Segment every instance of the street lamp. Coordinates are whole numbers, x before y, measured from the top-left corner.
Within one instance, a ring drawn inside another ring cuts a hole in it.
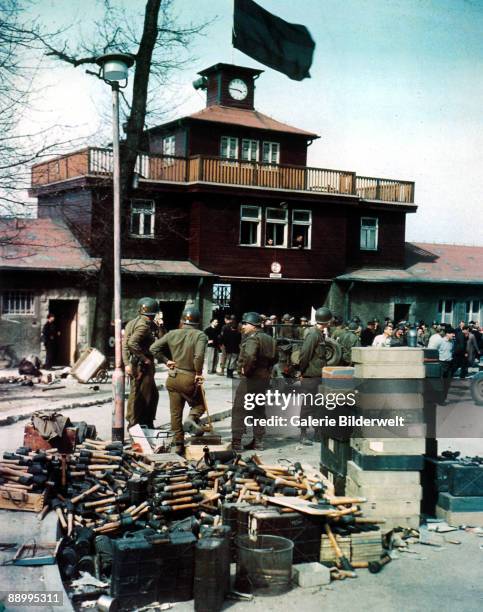
[[[97,58],[96,62],[101,68],[99,76],[111,86],[112,92],[113,148],[113,200],[114,234],[114,316],[115,338],[115,368],[112,379],[113,393],[112,440],[124,441],[124,401],[125,381],[124,372],[122,368],[122,359],[121,344],[122,340],[121,329],[122,320],[121,307],[121,206],[120,171],[119,126],[119,96],[120,82],[125,81],[124,88],[127,84],[128,70],[134,63],[134,57],[128,54],[120,53],[110,53]]]

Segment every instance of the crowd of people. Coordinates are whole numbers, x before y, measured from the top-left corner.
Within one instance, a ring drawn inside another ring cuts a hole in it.
[[[317,308],[313,322],[302,316],[298,324],[288,312],[279,319],[274,315],[269,317],[255,312],[244,313],[239,322],[235,315],[227,314],[222,322],[214,317],[204,331],[200,330],[201,316],[196,307],[186,308],[182,315],[179,328],[166,333],[156,320],[157,302],[149,297],[139,301],[139,315],[127,324],[123,339],[123,362],[131,384],[126,417],[130,426],[140,424],[153,427],[159,395],[154,381],[155,359],[169,368],[166,388],[169,394],[172,430],[177,451],[183,452],[185,430],[196,436],[203,433],[199,420],[205,409],[203,395],[200,389],[205,372],[239,378],[232,409],[232,448],[242,450],[242,437],[246,431],[244,401],[247,393],[264,394],[273,383],[273,378],[287,373],[289,363],[302,393],[315,394],[322,381],[322,369],[327,364],[328,344],[340,346],[341,363],[350,365],[354,346],[398,347],[423,347],[437,351],[446,390],[452,376],[459,370],[460,377],[464,378],[483,352],[483,330],[475,320],[468,323],[461,321],[457,328],[435,322],[428,328],[422,320],[417,325],[403,321],[396,323],[388,318],[381,324],[376,318],[363,325],[358,316],[345,323],[325,307]],[[253,424],[253,440],[245,448],[262,449],[265,427]],[[306,427],[301,425],[301,442],[311,444]],[[256,422],[259,416],[263,422],[264,410],[262,406],[252,412]],[[183,409],[187,401],[190,409],[187,419],[183,422]],[[311,407],[306,406],[300,419],[311,416]]]

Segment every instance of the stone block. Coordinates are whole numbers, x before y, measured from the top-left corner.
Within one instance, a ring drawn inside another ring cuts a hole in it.
[[[330,572],[329,568],[317,562],[307,563],[297,564],[293,566],[293,575],[299,587],[303,588],[320,586],[330,584]]]
[[[381,364],[365,363],[362,364],[358,363],[355,366],[355,377],[359,379],[425,379],[425,368],[423,363],[394,364],[385,362]]]
[[[448,525],[458,527],[463,525],[470,526],[483,527],[483,511],[469,512],[454,512],[449,510],[445,510],[438,505],[436,507],[436,516],[446,521]]]
[[[422,488],[419,484],[403,485],[396,483],[384,486],[372,485],[358,485],[351,477],[346,477],[345,494],[349,496],[363,497],[369,500],[381,500],[385,499],[394,500],[411,500],[420,501],[422,498]],[[365,503],[362,508],[365,509]]]
[[[420,364],[424,364],[424,354],[423,349],[406,347],[352,347],[352,361],[356,364]]]
[[[420,475],[419,471],[368,471],[364,470],[353,461],[347,461],[347,475],[357,484],[361,486],[366,485],[374,485],[384,487],[388,486],[409,485],[420,485]]]
[[[392,438],[352,438],[350,442],[351,446],[361,453],[368,455],[421,455],[425,453],[426,443],[424,438]]]
[[[424,395],[421,393],[368,393],[360,391],[356,393],[356,406],[362,411],[366,409],[391,410],[399,409],[410,410],[422,410],[424,407]]]

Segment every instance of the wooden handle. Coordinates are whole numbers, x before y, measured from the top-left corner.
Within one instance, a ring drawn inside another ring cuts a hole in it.
[[[65,518],[61,509],[62,508],[57,507],[55,510],[62,527],[65,530],[67,530],[67,523],[65,520]]]
[[[19,474],[18,470],[10,469],[12,468],[4,467],[0,466],[0,473],[1,473],[12,476],[18,478],[20,477]],[[25,474],[26,479],[27,478],[31,478],[34,476],[31,474]]]
[[[88,496],[97,491],[101,488],[101,484],[97,484],[83,492],[71,499],[71,502],[75,504],[76,503]]]
[[[330,524],[326,524],[325,529],[326,533],[329,538],[330,543],[338,559],[342,557],[343,557],[342,551],[341,550],[333,534],[329,525]]]
[[[324,495],[324,497],[330,504],[335,506],[337,505],[358,504],[363,503],[367,501],[367,499],[362,497],[356,497],[334,496]]]
[[[173,485],[168,485],[163,489],[166,491],[175,491],[179,490],[192,488],[192,484],[189,482],[185,482],[187,483],[181,483]]]
[[[183,504],[175,506],[171,506],[171,510],[175,511],[188,509],[193,508],[197,508],[199,504],[195,503],[186,503],[188,504]]]
[[[109,497],[94,501],[91,502],[87,502],[83,505],[87,508],[99,506],[103,506],[107,504],[109,504],[116,501],[116,497],[114,496],[110,496],[112,497]]]
[[[162,505],[168,506],[175,505],[183,503],[190,503],[194,501],[192,496],[188,496],[186,497],[182,497],[169,500],[162,501]]]

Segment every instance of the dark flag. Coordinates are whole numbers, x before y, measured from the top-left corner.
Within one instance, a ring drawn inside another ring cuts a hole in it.
[[[291,79],[300,81],[310,76],[309,71],[312,61],[315,44],[308,30],[305,26],[289,23],[272,14],[261,7],[252,0],[234,0],[234,24],[232,42],[234,47],[261,63],[285,74]]]

